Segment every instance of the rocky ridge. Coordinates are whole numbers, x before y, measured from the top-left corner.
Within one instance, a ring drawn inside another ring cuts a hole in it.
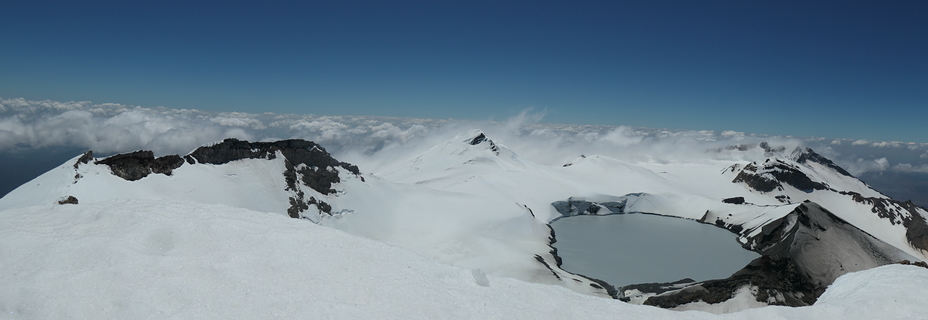
[[[337,193],[333,186],[342,180],[336,167],[360,177],[360,172],[357,166],[336,160],[322,147],[314,142],[297,139],[284,140],[273,142],[251,142],[230,138],[218,143],[200,147],[185,156],[169,155],[155,158],[152,151],[143,150],[110,156],[93,163],[108,166],[113,174],[128,181],[135,181],[146,177],[151,174],[162,174],[170,176],[174,170],[184,165],[194,165],[203,164],[220,165],[243,159],[276,159],[277,155],[283,156],[286,169],[283,173],[287,185],[286,190],[290,193],[288,215],[294,218],[303,217],[302,213],[312,207],[316,208],[321,213],[331,214],[331,206],[322,200],[311,196],[307,197],[301,186],[307,187],[323,195],[328,195]],[[75,168],[92,160],[92,151],[89,151],[74,164]]]

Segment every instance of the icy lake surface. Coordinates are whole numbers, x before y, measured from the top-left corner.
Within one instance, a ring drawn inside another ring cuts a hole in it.
[[[605,216],[577,216],[561,218],[550,224],[555,230],[557,242],[553,246],[557,248],[559,256],[563,258],[562,268],[568,271],[603,280],[617,287],[632,284],[659,282],[668,282],[689,278],[697,281],[726,278],[760,255],[744,249],[737,243],[735,234],[720,228],[690,220],[646,214],[618,214]]]

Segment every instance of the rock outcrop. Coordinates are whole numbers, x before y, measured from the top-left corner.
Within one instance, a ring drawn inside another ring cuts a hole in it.
[[[127,180],[132,181],[141,179],[152,173],[171,175],[173,170],[183,165],[183,159],[177,155],[171,155],[155,158],[152,151],[144,150],[134,152],[114,155],[95,162],[97,164],[103,164],[109,166],[113,174]]]
[[[763,163],[752,162],[746,165],[733,180],[734,183],[743,183],[756,191],[769,192],[776,190],[783,190],[783,182],[799,190],[809,192],[813,190],[826,190],[830,189],[827,184],[820,182],[814,181],[805,174],[796,166],[779,159],[768,159]]]
[[[342,181],[337,167],[348,173],[360,176],[360,172],[357,166],[336,160],[321,146],[311,141],[294,139],[271,142],[252,142],[230,138],[218,143],[200,147],[186,156],[170,155],[155,158],[152,151],[143,150],[111,156],[94,162],[109,167],[113,174],[128,181],[135,181],[146,177],[151,174],[171,175],[173,171],[182,166],[202,164],[221,165],[244,159],[263,159],[272,160],[281,155],[284,159],[285,169],[283,173],[286,183],[285,190],[290,192],[288,215],[294,218],[301,218],[303,212],[314,207],[321,213],[331,214],[332,207],[323,201],[312,196],[307,197],[303,185],[323,195],[330,195],[337,192],[332,186]],[[88,151],[74,164],[75,168],[92,160],[92,152]]]
[[[473,145],[479,145],[485,142],[488,143],[490,150],[491,150],[498,155],[499,155],[499,147],[493,141],[486,137],[487,136],[483,133],[481,131],[478,135],[469,140],[468,144]]]

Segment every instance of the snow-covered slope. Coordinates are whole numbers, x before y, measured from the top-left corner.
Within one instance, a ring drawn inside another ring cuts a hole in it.
[[[387,179],[425,186],[434,189],[459,191],[488,197],[499,195],[528,206],[543,221],[580,214],[650,213],[691,219],[725,228],[739,235],[738,239],[746,248],[765,255],[763,261],[756,261],[729,279],[713,293],[722,302],[753,285],[757,289],[747,294],[764,304],[806,305],[812,303],[828,284],[842,274],[907,259],[926,260],[924,209],[890,199],[854,177],[827,159],[808,149],[797,149],[787,153],[764,144],[748,147],[729,148],[726,152],[741,153],[732,159],[690,163],[678,162],[629,163],[601,156],[581,156],[561,167],[540,166],[524,159],[479,131],[471,131],[381,174]],[[688,302],[660,303],[655,299],[651,304],[672,307]],[[793,281],[778,277],[790,268]],[[663,295],[685,295],[682,290]]]
[[[578,294],[559,286],[537,284],[484,274],[479,270],[443,265],[404,249],[315,225],[304,219],[290,219],[281,214],[177,200],[108,200],[92,204],[66,205],[45,205],[0,211],[0,289],[0,319],[59,319],[63,318],[152,319],[230,318],[239,319],[282,318],[313,319],[558,319],[585,318],[696,319],[927,319],[928,268],[894,265],[843,275],[812,306],[799,308],[768,307],[721,315],[693,311],[678,312]]]
[[[232,139],[199,148],[187,156],[156,157],[143,151],[97,160],[88,152],[18,188],[0,200],[0,210],[59,203],[112,204],[114,199],[179,200],[222,205],[307,219],[316,223],[407,249],[429,259],[497,276],[544,284],[555,284],[592,295],[630,298],[628,292],[616,292],[609,284],[565,271],[551,245],[556,235],[547,224],[555,219],[581,214],[647,213],[678,217],[716,225],[734,232],[745,248],[765,255],[717,286],[708,282],[659,292],[636,291],[639,298],[628,301],[678,308],[738,309],[718,306],[739,302],[731,297],[745,297],[760,304],[810,305],[840,275],[901,260],[927,260],[928,232],[924,209],[888,198],[811,150],[798,149],[789,153],[764,145],[723,149],[733,156],[692,162],[657,161],[632,163],[598,155],[581,156],[562,166],[539,165],[520,156],[477,129],[458,136],[383,172],[372,174],[330,157],[320,145],[300,140],[252,143]],[[699,286],[720,302],[713,307],[699,307],[700,299],[678,299]]]
[[[259,211],[286,214],[408,249],[441,262],[481,270],[485,273],[539,283],[560,284],[577,291],[606,297],[615,296],[615,291],[605,283],[561,270],[550,246],[551,229],[542,221],[534,218],[530,209],[499,195],[483,195],[425,188],[420,186],[390,182],[375,176],[362,174],[355,166],[334,160],[321,147],[310,142],[289,140],[271,143],[252,143],[231,139],[199,148],[187,156],[169,156],[155,158],[150,153],[138,152],[95,160],[90,153],[78,157],[22,186],[0,200],[0,209],[69,202],[69,197],[79,204],[95,203],[115,199],[186,200],[209,204],[222,204]],[[172,163],[168,170],[158,169],[161,162]],[[184,159],[178,162],[161,159]]]

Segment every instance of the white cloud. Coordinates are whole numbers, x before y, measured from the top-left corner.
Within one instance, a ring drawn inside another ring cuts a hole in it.
[[[855,161],[851,162],[847,161],[843,161],[838,164],[846,169],[847,171],[856,176],[866,172],[879,172],[888,170],[892,168],[888,159],[884,157],[874,159],[869,159],[859,158]]]
[[[873,161],[876,162],[880,169],[881,170],[886,170],[889,166],[889,162],[886,157],[882,158],[880,158]]]
[[[888,147],[899,147],[903,145],[905,143],[898,141],[884,141],[882,142],[873,142],[871,145],[875,147],[879,147],[883,148]]]
[[[732,131],[692,131],[589,125],[566,125],[541,123],[545,113],[527,110],[506,121],[397,118],[352,116],[331,116],[233,112],[215,113],[186,109],[148,108],[109,103],[32,101],[20,99],[0,99],[0,152],[19,149],[63,146],[87,148],[102,154],[147,149],[159,154],[185,154],[201,145],[230,137],[258,141],[298,138],[316,141],[344,161],[352,162],[372,172],[413,157],[469,129],[482,129],[492,139],[530,160],[547,165],[563,164],[582,154],[597,154],[634,161],[686,161],[696,157],[719,159],[754,159],[764,154],[757,145],[764,141],[775,147],[783,146],[786,153],[800,146],[812,148],[856,174],[877,170],[910,170],[901,163],[910,164],[915,171],[928,163],[928,144],[889,142],[885,143],[862,140],[844,143],[839,139],[806,139],[761,135]],[[856,154],[853,150],[873,147],[908,152],[904,159],[896,160],[892,153],[867,151]],[[729,150],[734,145],[749,147],[749,151]]]
[[[235,112],[230,113],[222,113],[217,116],[210,119],[210,122],[224,126],[239,127],[251,128],[257,130],[263,130],[268,127],[261,120],[254,118],[251,114]]]
[[[924,164],[916,166],[908,163],[903,163],[895,165],[892,169],[895,171],[907,172],[911,172],[928,173],[928,164]]]
[[[870,141],[861,139],[862,140],[857,140],[853,142],[852,141],[852,145],[856,145],[854,146],[861,145],[865,145],[870,143]]]
[[[640,143],[644,138],[640,136],[635,136],[633,132],[630,132],[629,128],[622,126],[620,126],[602,136],[600,139],[614,144],[618,146],[628,146],[634,144]]]
[[[721,135],[723,137],[732,139],[737,140],[743,140],[745,137],[745,133],[741,132],[731,131],[723,131]]]

